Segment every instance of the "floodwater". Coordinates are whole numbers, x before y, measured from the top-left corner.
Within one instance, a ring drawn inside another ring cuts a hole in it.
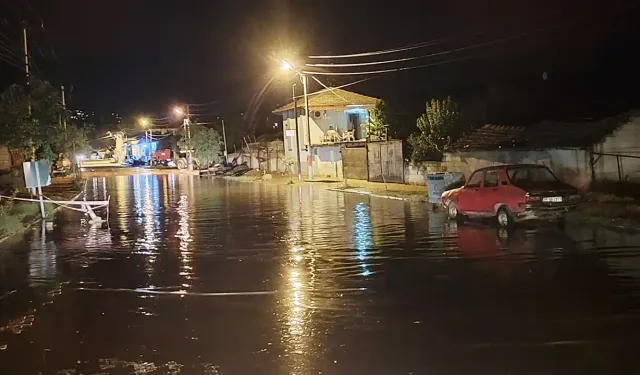
[[[110,224],[99,227],[81,223],[81,215],[70,211],[60,212],[54,221],[0,244],[0,374],[459,374],[639,374],[640,365],[640,235],[586,227],[520,229],[507,234],[481,224],[458,226],[447,222],[442,212],[430,211],[422,204],[334,192],[309,184],[298,187],[240,183],[178,175],[91,177],[86,196],[99,200],[111,195]]]

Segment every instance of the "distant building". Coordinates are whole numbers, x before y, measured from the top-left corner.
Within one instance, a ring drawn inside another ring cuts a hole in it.
[[[551,168],[557,176],[578,188],[585,190],[594,185],[618,185],[626,183],[640,184],[640,112],[632,112],[598,121],[572,122],[560,122],[548,121],[527,127],[486,125],[457,141],[453,146],[453,151],[444,155],[442,166],[449,171],[462,171],[468,176],[473,170],[491,165],[525,163],[543,164]]]
[[[309,122],[311,147],[314,157],[314,162],[320,162],[317,152],[330,154],[331,163],[339,162],[341,144],[363,140],[367,137],[361,124],[368,122],[370,109],[374,108],[379,99],[340,89],[328,89],[309,94]],[[283,126],[282,130],[285,156],[296,158],[296,130],[294,112],[294,101],[272,111],[283,116]],[[297,147],[300,151],[302,169],[306,171],[309,146],[304,98],[300,98],[296,102],[299,134]]]

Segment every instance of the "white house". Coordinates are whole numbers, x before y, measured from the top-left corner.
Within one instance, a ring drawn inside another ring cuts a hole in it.
[[[300,151],[301,165],[303,171],[307,171],[308,161],[309,139],[307,130],[309,127],[312,154],[316,163],[321,161],[316,160],[321,152],[317,151],[321,147],[329,147],[333,144],[336,151],[330,151],[332,162],[340,161],[340,144],[362,140],[367,137],[361,124],[368,122],[370,109],[374,108],[379,99],[340,89],[325,89],[308,95],[309,103],[309,123],[307,127],[303,97],[296,100],[298,129],[299,130],[298,147]],[[296,123],[294,115],[294,101],[272,111],[283,116],[283,127],[284,149],[285,155],[296,159]],[[346,131],[354,133],[352,137],[341,138]]]

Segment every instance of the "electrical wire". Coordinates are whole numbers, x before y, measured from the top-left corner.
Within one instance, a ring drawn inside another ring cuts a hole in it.
[[[0,54],[0,60],[4,61],[7,64],[21,70],[23,69],[23,66],[14,62],[10,59],[6,58],[4,55]]]
[[[544,32],[567,25],[567,23],[563,23],[563,24],[551,26],[552,27],[541,28],[531,31],[524,32],[517,34],[477,44],[457,48],[420,56],[416,56],[396,59],[383,61],[366,62],[358,63],[319,64],[305,64],[306,66],[313,67],[335,68],[340,67],[355,67],[388,64],[410,61],[454,53],[501,43],[533,34]]]
[[[442,65],[447,63],[451,63],[471,59],[477,57],[481,55],[473,55],[455,59],[442,61],[428,64],[424,64],[415,66],[380,70],[373,71],[355,72],[319,72],[303,71],[303,73],[311,75],[341,76],[358,75],[365,75],[380,74],[392,72],[402,71],[422,68],[431,66]]]
[[[316,95],[328,90],[333,90],[340,89],[358,84],[367,81],[377,78],[375,77],[369,77],[357,81],[333,87],[327,87],[327,89],[318,91],[307,95],[311,96],[312,95]],[[296,99],[300,99],[304,97],[304,95],[299,95],[294,98]],[[324,86],[321,82],[320,84]]]
[[[340,99],[346,102],[348,102],[348,100],[341,96],[336,92],[335,93],[335,89],[332,89],[328,87],[317,78],[318,77],[311,76],[312,78],[327,90],[332,93]]]
[[[453,37],[446,37],[411,45],[397,48],[375,51],[359,53],[352,54],[338,55],[320,55],[308,56],[309,58],[314,59],[323,59],[346,58],[350,58],[371,56],[378,55],[395,53],[400,52],[422,48],[429,46],[440,44],[448,40],[453,39]]]

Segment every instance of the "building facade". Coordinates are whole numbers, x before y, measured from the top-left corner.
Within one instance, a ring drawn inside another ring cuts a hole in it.
[[[366,138],[366,132],[362,125],[368,122],[370,109],[374,108],[379,99],[340,89],[328,89],[309,94],[309,122],[308,127],[303,98],[297,99],[294,106],[293,102],[272,111],[283,116],[283,139],[285,156],[296,159],[298,150],[300,151],[301,167],[304,174],[307,170],[309,153],[311,153],[314,168],[328,171],[318,173],[323,176],[336,169],[336,165],[341,159],[340,150],[343,143],[362,141]],[[298,131],[296,132],[296,113],[297,117]],[[296,134],[298,141],[296,145]]]

